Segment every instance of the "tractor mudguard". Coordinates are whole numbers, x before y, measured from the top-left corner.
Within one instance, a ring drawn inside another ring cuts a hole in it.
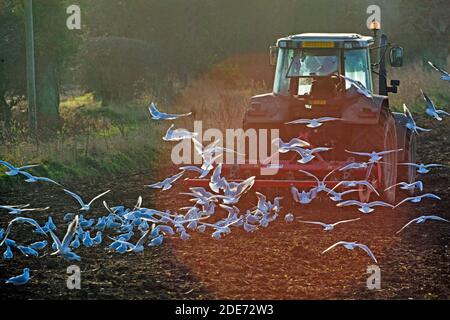
[[[387,98],[383,96],[373,95],[373,99],[370,99],[364,96],[360,95],[360,97],[350,104],[343,108],[343,112],[341,117],[345,123],[357,124],[364,125],[374,125],[379,123],[380,114],[382,109],[387,103]]]
[[[281,97],[276,95],[272,93],[255,96],[251,98],[247,109],[245,114],[244,121],[244,127],[246,127],[246,124],[250,124],[254,123],[257,124],[280,123],[284,123],[289,116],[289,103],[286,98]]]

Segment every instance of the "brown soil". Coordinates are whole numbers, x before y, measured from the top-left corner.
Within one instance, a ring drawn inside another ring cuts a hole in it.
[[[449,185],[450,169],[439,169],[423,177],[427,191],[434,192],[444,198],[440,203],[429,199],[417,206],[409,205],[396,210],[377,210],[373,215],[361,216],[355,208],[343,210],[330,205],[315,205],[309,208],[294,206],[287,196],[283,203],[285,207],[279,220],[268,227],[251,234],[237,229],[220,241],[213,240],[210,236],[191,232],[192,240],[169,239],[161,248],[146,248],[145,253],[121,255],[109,253],[102,247],[88,249],[84,248],[77,251],[82,258],[80,263],[67,262],[58,257],[25,258],[18,253],[12,262],[0,261],[0,299],[31,299],[195,299],[217,298],[234,299],[450,299],[449,224],[434,222],[419,225],[413,224],[398,236],[395,232],[411,219],[420,215],[437,214],[450,219],[450,189]],[[164,193],[150,191],[142,186],[154,180],[146,173],[130,175],[68,187],[88,197],[110,188],[112,192],[105,198],[111,205],[120,204],[132,207],[139,195],[144,196],[144,206],[162,209],[177,209],[188,204],[186,197],[178,195],[180,187]],[[17,192],[1,190],[0,203],[30,203],[34,206],[51,205],[51,211],[29,214],[43,224],[50,213],[57,224],[61,225],[64,214],[76,208],[75,203],[60,190],[38,185],[24,188]],[[419,139],[419,162],[449,163],[450,149],[447,144],[450,137],[450,119],[438,124],[420,118],[421,125],[435,128],[431,133],[422,134]],[[349,251],[339,247],[321,256],[323,250],[339,240],[356,241],[367,244],[377,257],[381,271],[381,290],[369,291],[366,286],[367,267],[373,263],[364,252],[359,250]],[[339,226],[332,232],[325,232],[319,227],[297,223],[287,224],[282,220],[287,211],[308,220],[331,222],[360,216],[361,221]],[[74,263],[82,269],[82,290],[69,291],[66,287],[66,268]],[[32,280],[26,286],[15,287],[4,284],[3,279],[19,274],[24,267],[31,268]],[[30,240],[31,230],[24,226],[13,238],[30,242],[39,238]],[[5,227],[11,217],[2,211],[0,218],[0,226]],[[255,200],[252,194],[239,206],[244,210]],[[99,201],[90,216],[104,214]],[[60,226],[59,235],[65,231]]]

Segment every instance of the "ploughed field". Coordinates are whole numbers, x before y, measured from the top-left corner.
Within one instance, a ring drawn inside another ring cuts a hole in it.
[[[92,248],[82,248],[75,250],[81,257],[81,262],[68,262],[57,256],[45,256],[37,258],[27,258],[17,253],[11,262],[0,261],[0,293],[1,299],[181,299],[223,298],[228,299],[386,299],[450,299],[450,224],[431,221],[424,224],[413,224],[399,234],[395,233],[408,221],[419,216],[435,214],[450,219],[450,169],[438,169],[422,177],[426,192],[432,192],[442,197],[443,201],[425,200],[419,205],[405,205],[395,210],[379,208],[371,215],[363,215],[354,207],[340,209],[329,203],[319,202],[306,207],[294,204],[289,193],[282,194],[278,191],[267,192],[270,201],[276,195],[284,195],[282,212],[277,221],[253,233],[247,233],[240,228],[232,228],[232,233],[217,241],[211,238],[211,231],[204,234],[190,231],[192,238],[186,242],[178,238],[167,239],[161,247],[148,248],[141,254],[130,253],[122,255],[105,251],[106,244]],[[176,210],[189,204],[188,197],[177,194],[185,189],[178,184],[167,192],[154,191],[143,186],[175,172],[177,168],[163,168],[157,177],[145,172],[66,186],[89,198],[108,189],[113,191],[104,198],[111,205],[124,205],[132,208],[140,194],[144,200],[143,206],[163,210]],[[65,232],[64,213],[76,211],[75,202],[61,190],[47,185],[30,185],[15,191],[1,190],[0,204],[20,204],[31,203],[34,207],[51,206],[51,210],[28,214],[42,224],[52,215],[58,227],[58,236]],[[421,125],[435,130],[419,136],[418,161],[426,163],[450,163],[450,128],[448,119],[439,124],[420,119]],[[381,290],[367,289],[367,267],[374,264],[363,251],[356,249],[352,251],[339,247],[323,255],[322,251],[340,240],[366,243],[377,257],[381,273]],[[337,226],[332,232],[325,232],[321,227],[294,222],[289,224],[283,220],[287,212],[306,220],[333,223],[337,221],[361,217],[359,221]],[[81,290],[67,290],[67,267],[75,264],[81,268]],[[4,284],[5,279],[21,273],[24,267],[30,267],[32,279],[26,286],[16,287]],[[33,238],[31,229],[19,226],[20,234],[14,233],[12,238],[30,243],[41,238]],[[257,202],[251,191],[238,206],[244,212]],[[85,216],[89,218],[106,214],[99,200],[93,211]],[[12,216],[2,211],[0,215],[0,228],[5,227]],[[104,236],[107,245],[111,241]]]

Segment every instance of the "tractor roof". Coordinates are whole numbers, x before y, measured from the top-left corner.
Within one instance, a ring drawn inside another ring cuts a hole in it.
[[[363,36],[358,34],[338,33],[304,33],[302,34],[292,35],[282,38],[278,40],[278,45],[281,47],[297,48],[300,47],[317,47],[319,48],[334,47],[353,48],[357,47],[361,48],[364,47],[368,47],[374,43],[373,37],[367,36]]]

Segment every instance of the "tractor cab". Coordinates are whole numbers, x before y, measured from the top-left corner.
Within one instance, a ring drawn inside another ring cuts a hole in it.
[[[311,33],[294,35],[279,39],[276,46],[270,48],[271,64],[276,66],[273,91],[276,95],[298,97],[310,97],[318,99],[327,99],[335,97],[351,87],[351,83],[341,76],[344,76],[359,82],[370,92],[374,91],[373,73],[385,73],[385,61],[371,61],[380,58],[377,49],[385,53],[389,45],[386,38],[382,37],[380,45],[376,47],[376,42],[373,37],[356,34],[318,34]],[[401,47],[393,46],[390,52],[390,62],[392,67],[400,67],[403,62],[403,51]],[[396,93],[399,82],[394,80],[389,88],[386,83],[386,78],[381,74],[379,90],[379,94],[386,96],[388,92]],[[374,69],[377,67],[381,68],[378,72]]]
[[[369,49],[374,43],[374,38],[355,34],[299,34],[279,39],[276,47],[271,49],[271,61],[276,67],[273,92],[278,95],[298,97],[312,97],[318,99],[330,99],[350,88],[351,84],[340,76],[345,76],[361,83],[372,93],[373,85],[371,69],[371,59]]]

